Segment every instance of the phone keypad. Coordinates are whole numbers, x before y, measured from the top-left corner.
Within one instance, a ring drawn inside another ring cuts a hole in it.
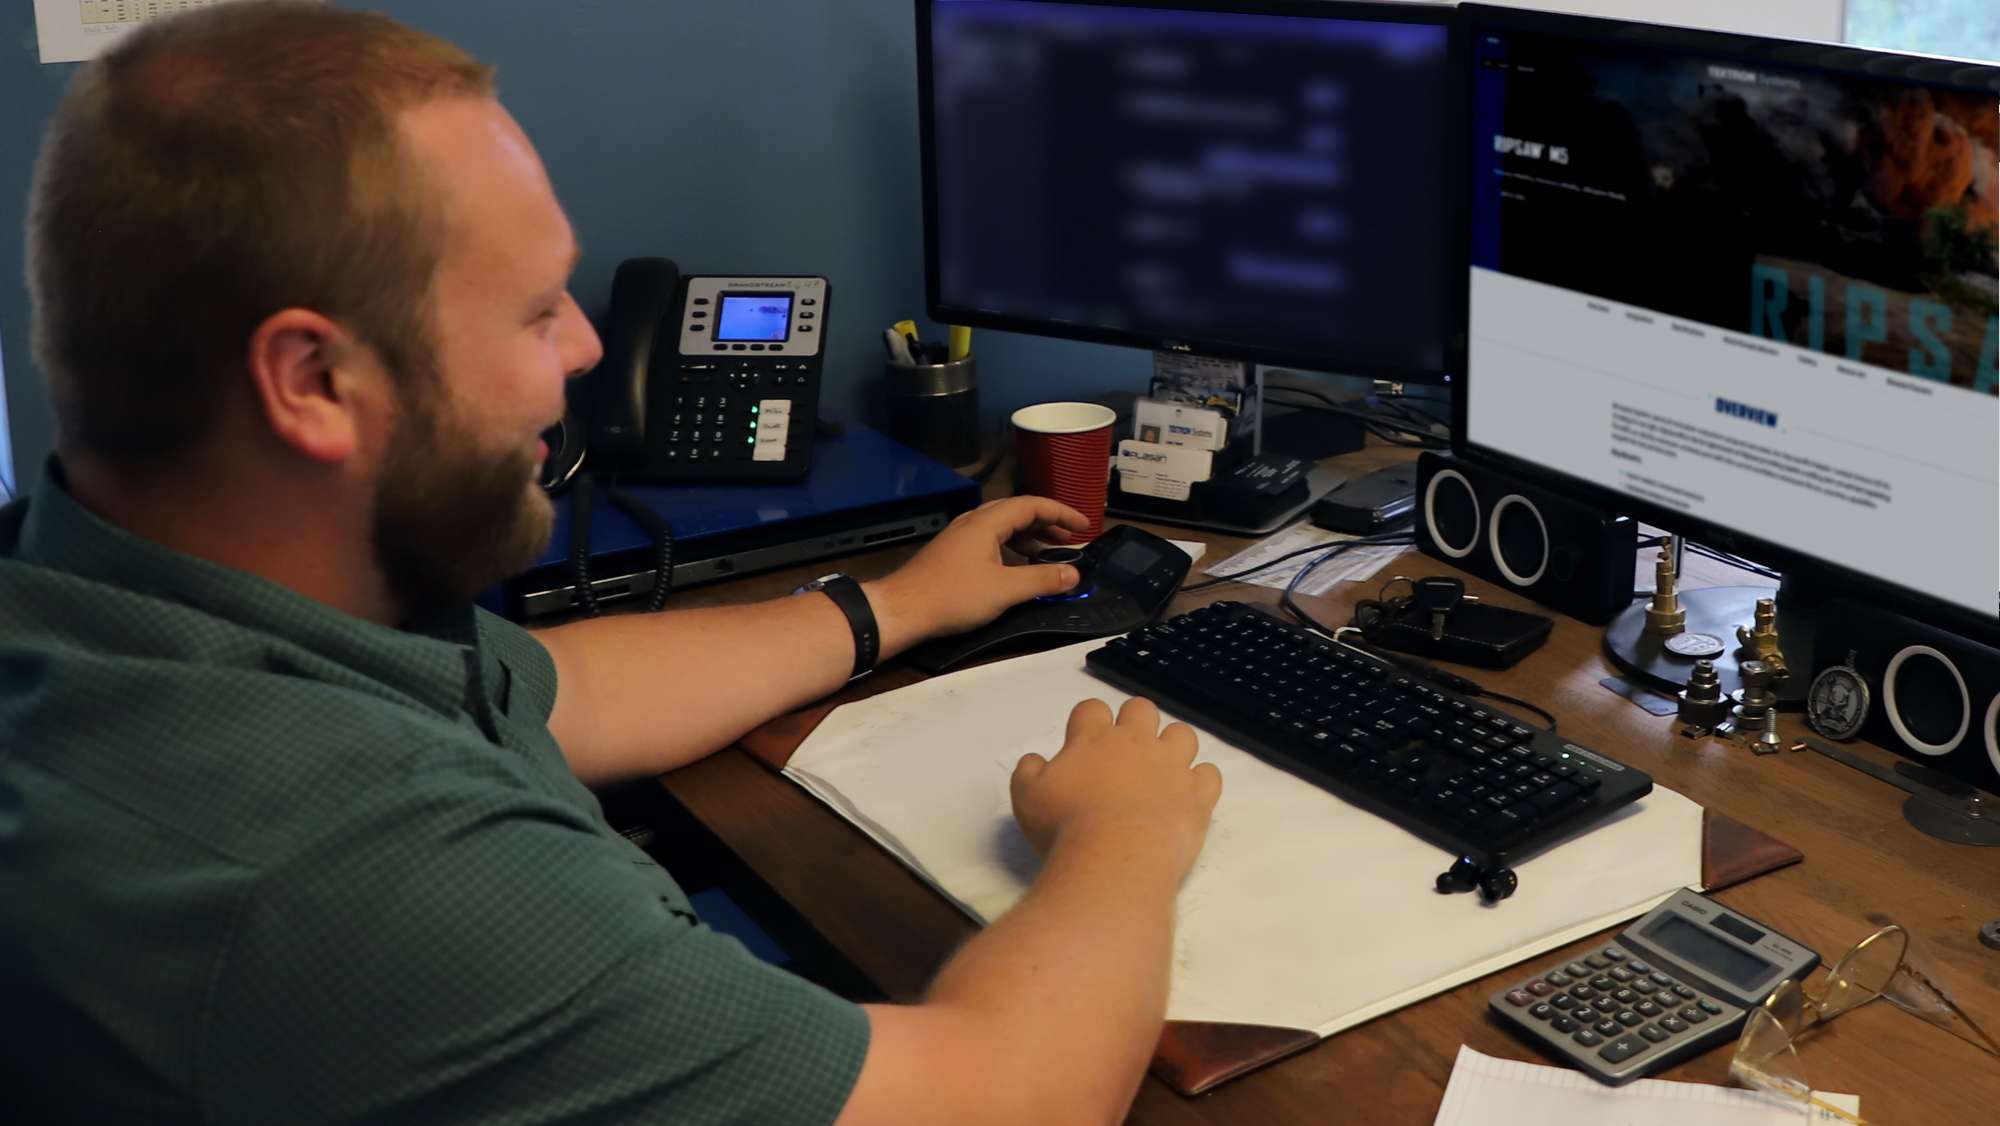
[[[786,459],[791,431],[791,410],[796,397],[806,397],[816,371],[815,365],[805,362],[719,359],[713,360],[685,360],[680,364],[678,387],[662,432],[662,455],[671,463],[780,462]]]

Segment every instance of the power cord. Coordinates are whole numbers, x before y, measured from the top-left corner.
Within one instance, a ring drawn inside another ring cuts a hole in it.
[[[1238,581],[1292,559],[1317,552],[1338,552],[1351,546],[1406,545],[1415,543],[1412,533],[1407,529],[1328,544],[1315,544],[1280,555],[1255,566],[1232,574],[1215,576],[1202,582],[1181,587],[1179,593],[1191,593]]]
[[[1439,420],[1427,416],[1420,422],[1405,417],[1401,419],[1381,413],[1359,410],[1310,388],[1286,385],[1266,388],[1266,399],[1277,404],[1327,412],[1353,418],[1378,439],[1393,445],[1427,449],[1448,449],[1449,442],[1437,437],[1429,428]],[[1318,402],[1312,404],[1269,399],[1270,393],[1279,391],[1305,396]]]

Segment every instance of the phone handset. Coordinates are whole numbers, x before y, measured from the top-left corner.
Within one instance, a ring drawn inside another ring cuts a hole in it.
[[[591,412],[589,447],[592,466],[608,471],[641,469],[649,459],[647,437],[650,384],[654,381],[655,351],[663,331],[668,334],[666,349],[671,352],[680,317],[676,306],[682,275],[674,262],[664,258],[634,258],[623,261],[616,270],[601,363],[593,375],[595,398]]]

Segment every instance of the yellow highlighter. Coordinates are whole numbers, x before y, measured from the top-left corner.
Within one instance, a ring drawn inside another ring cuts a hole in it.
[[[955,362],[965,359],[970,354],[970,327],[953,325],[948,327],[948,361]]]

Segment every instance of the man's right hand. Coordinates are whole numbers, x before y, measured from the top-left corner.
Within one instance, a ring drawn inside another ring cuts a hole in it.
[[[1070,712],[1064,746],[1052,761],[1032,752],[1019,760],[1011,780],[1012,804],[1018,822],[1033,847],[1045,858],[1060,838],[1073,833],[1094,835],[1098,830],[1167,850],[1178,859],[1181,874],[1190,868],[1203,843],[1222,785],[1220,771],[1210,763],[1192,764],[1198,750],[1195,732],[1184,723],[1170,723],[1162,730],[1157,706],[1141,697],[1127,700],[1114,721],[1110,707],[1099,699],[1085,699]]]

